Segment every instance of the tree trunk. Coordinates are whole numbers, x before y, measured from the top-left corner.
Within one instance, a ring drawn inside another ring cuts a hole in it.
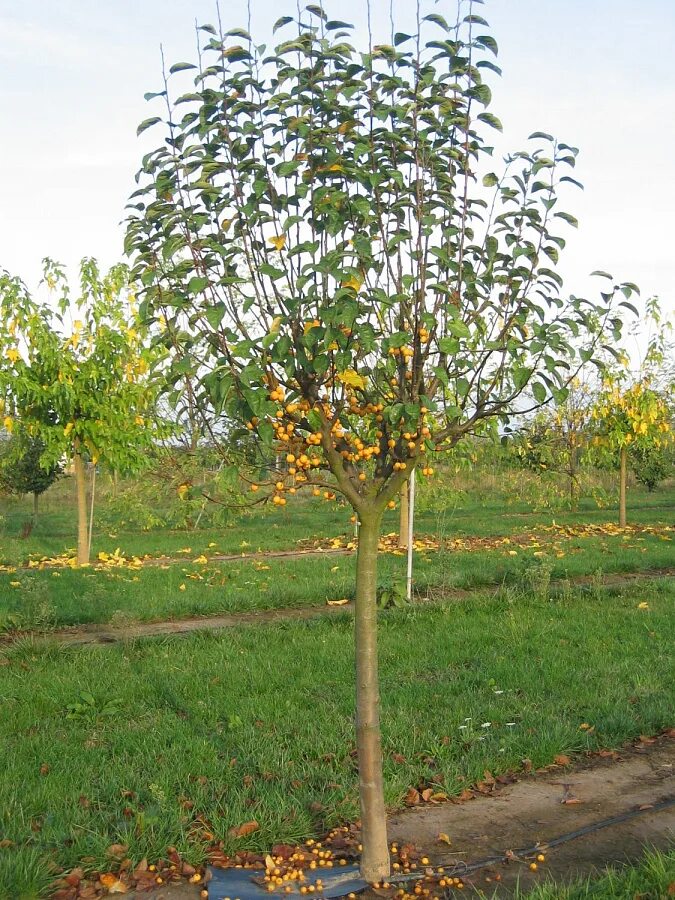
[[[35,492],[33,494],[33,513],[32,517],[35,524],[38,520],[39,506],[39,493]]]
[[[399,549],[407,549],[408,545],[409,517],[409,487],[408,482],[404,482],[401,486],[400,491],[400,507],[399,526],[398,545]]]
[[[356,669],[356,729],[358,760],[362,842],[361,875],[369,884],[389,878],[390,869],[383,787],[377,642],[377,561],[381,513],[361,514],[357,561],[355,621]]]
[[[573,440],[570,449],[569,465],[570,485],[570,506],[572,510],[576,510],[578,503],[578,484],[577,473],[578,467],[577,448]]]
[[[81,453],[76,450],[73,457],[74,472],[75,476],[77,500],[78,522],[77,565],[85,565],[89,563],[89,540],[86,477],[85,465]]]
[[[627,472],[627,447],[622,445],[620,452],[620,472],[619,495],[619,527],[626,527],[626,494]]]

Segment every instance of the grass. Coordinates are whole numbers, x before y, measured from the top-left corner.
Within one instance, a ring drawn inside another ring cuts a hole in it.
[[[635,865],[611,868],[603,875],[575,881],[570,884],[553,881],[547,881],[528,891],[515,891],[514,900],[584,900],[591,898],[595,900],[659,900],[673,895],[675,880],[675,849],[665,853],[656,851],[648,852],[643,859]]]
[[[0,630],[47,629],[89,623],[124,623],[325,604],[326,600],[354,597],[355,557],[325,557],[288,560],[248,561],[201,565],[189,563],[138,570],[26,570],[0,573]],[[415,585],[420,592],[436,592],[456,588],[474,588],[489,585],[532,585],[544,592],[551,579],[563,579],[598,573],[630,572],[669,566],[673,561],[673,544],[661,535],[610,535],[557,538],[544,534],[535,545],[514,550],[515,543],[486,550],[418,553],[415,568]],[[382,586],[404,579],[405,557],[382,553],[380,560],[379,581]],[[546,551],[546,557],[534,555]]]
[[[232,849],[235,845],[262,849],[277,841],[295,841],[358,814],[353,749],[353,654],[351,617],[345,617],[232,629],[226,635],[208,634],[81,649],[36,644],[28,637],[2,651],[0,670],[0,757],[5,761],[0,791],[0,840],[14,842],[0,853],[0,898],[31,897],[54,863],[69,867],[83,861],[90,870],[104,865],[106,848],[113,843],[127,843],[132,859],[157,858],[172,844],[195,863],[204,858],[203,821]],[[540,767],[557,754],[615,745],[672,724],[675,708],[671,687],[670,640],[675,622],[673,585],[662,579],[641,586],[639,599],[650,607],[640,610],[633,591],[568,592],[552,600],[540,592],[474,596],[459,604],[437,604],[388,612],[381,615],[381,666],[387,803],[396,808],[410,785],[434,784],[451,795],[491,771],[496,774],[518,767],[525,756]],[[226,837],[229,827],[253,819],[261,829],[238,842]],[[578,728],[584,721],[596,727],[592,734]]]
[[[350,532],[350,510],[346,505],[298,497],[281,510],[258,506],[243,514],[230,513],[224,523],[190,530],[161,527],[145,530],[133,525],[122,516],[123,504],[104,498],[98,504],[92,544],[93,555],[103,552],[111,553],[119,546],[126,555],[175,555],[188,546],[196,557],[203,552],[238,553],[242,551],[291,549],[300,541],[330,537]],[[575,513],[561,509],[533,509],[518,493],[519,480],[510,479],[486,493],[473,487],[470,492],[457,490],[439,495],[434,484],[422,486],[417,518],[417,531],[445,537],[505,535],[516,529],[548,524],[553,520],[561,524],[584,523],[595,524],[618,520],[614,506],[600,508],[592,498],[584,498]],[[21,532],[31,513],[31,499],[19,500],[4,497],[0,501],[0,564],[22,564],[31,556],[55,556],[74,546],[76,531],[73,491],[69,479],[63,479],[43,496],[41,515],[29,537],[21,538]],[[630,493],[629,523],[672,522],[675,494],[671,485],[654,495],[635,487]],[[398,511],[385,514],[384,532],[398,530]]]

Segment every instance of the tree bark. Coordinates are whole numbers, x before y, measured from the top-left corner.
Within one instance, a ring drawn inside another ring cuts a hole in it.
[[[626,527],[626,495],[627,473],[627,447],[622,445],[620,452],[620,472],[619,495],[619,527]]]
[[[401,485],[399,497],[400,501],[399,531],[398,540],[398,549],[407,549],[408,545],[409,517],[409,486],[407,481]]]
[[[39,493],[35,492],[33,494],[33,513],[32,517],[35,524],[38,520],[39,506]]]
[[[361,875],[369,884],[389,878],[390,864],[387,837],[382,768],[377,640],[377,563],[381,513],[362,513],[357,557],[355,624],[356,666],[356,729],[359,775],[362,844]]]
[[[78,522],[77,561],[77,565],[85,565],[89,563],[89,540],[86,478],[86,473],[84,461],[80,452],[76,450],[73,457],[73,462],[76,486]]]

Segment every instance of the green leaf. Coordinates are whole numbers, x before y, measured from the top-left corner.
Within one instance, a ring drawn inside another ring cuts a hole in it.
[[[423,21],[427,21],[437,25],[442,28],[445,32],[449,32],[450,28],[449,24],[443,16],[439,14],[432,13],[423,17]]]
[[[498,45],[496,40],[492,36],[488,35],[481,35],[474,38],[475,41],[484,47],[489,50],[496,56],[498,55]]]
[[[162,121],[160,117],[155,116],[144,120],[137,128],[137,136],[139,135],[154,125]]]
[[[488,173],[483,177],[482,182],[483,186],[487,187],[491,187],[497,185],[500,179],[495,173]]]
[[[547,396],[547,391],[545,386],[540,382],[534,382],[532,386],[532,392],[535,399],[538,403],[542,403],[546,400]]]
[[[570,214],[563,212],[554,213],[554,216],[560,218],[569,224],[573,227],[577,228],[579,223],[576,218]]]
[[[273,33],[276,33],[276,31],[293,21],[293,18],[290,16],[281,16],[274,24],[273,29]]]
[[[169,70],[170,75],[178,72],[197,68],[197,66],[191,63],[185,62],[179,62],[172,65]]]
[[[459,352],[460,346],[459,341],[455,338],[445,336],[439,339],[438,342],[438,348],[443,354],[453,355]]]
[[[539,139],[548,140],[546,141],[553,142],[555,138],[550,134],[538,131],[535,131],[528,136],[528,140]]]
[[[327,21],[327,16],[325,12],[320,5],[312,4],[305,7],[305,8],[309,13],[318,17],[324,21]]]
[[[499,118],[493,114],[486,112],[478,114],[477,119],[485,123],[499,131],[503,131],[503,126]]]

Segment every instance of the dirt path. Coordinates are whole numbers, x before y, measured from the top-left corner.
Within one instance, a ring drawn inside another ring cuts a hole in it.
[[[410,844],[427,854],[433,866],[444,866],[447,872],[460,863],[479,868],[463,881],[490,896],[497,889],[499,897],[510,897],[517,882],[527,890],[548,877],[567,881],[602,871],[606,866],[638,859],[649,845],[664,850],[673,846],[675,835],[675,803],[665,807],[666,802],[675,800],[675,739],[665,735],[653,743],[641,743],[604,758],[581,759],[574,767],[560,768],[529,776],[486,795],[460,804],[446,803],[402,811],[390,818],[388,828],[390,840]],[[128,895],[139,900],[197,900],[203,887],[177,883],[149,893]],[[534,874],[527,866],[531,858],[518,859],[518,850],[539,844],[546,845],[580,830],[585,833],[545,849],[546,860]],[[439,833],[449,836],[450,845],[438,841]],[[598,828],[598,824],[613,818],[624,819]],[[579,802],[562,803],[565,794]],[[516,854],[512,862],[503,862],[509,853]],[[222,900],[212,890],[208,900]],[[480,865],[493,857],[500,861]],[[361,895],[376,900],[375,893]]]
[[[145,637],[190,634],[201,631],[215,631],[239,626],[301,620],[353,610],[352,602],[340,606],[318,605],[299,608],[286,608],[154,622],[141,622],[118,627],[95,624],[46,632],[17,632],[0,635],[0,646],[10,644],[23,637],[59,642],[66,646],[116,643]],[[501,589],[501,585],[487,585],[469,589],[430,590],[428,594],[416,596],[415,603],[436,602],[440,600],[461,600],[480,593],[495,594]],[[675,576],[675,568],[663,568],[628,574],[607,575],[600,580],[603,587],[620,587],[644,580]],[[597,581],[595,576],[580,576],[563,582],[551,581],[551,589],[554,593],[557,586],[572,584],[580,587]]]

